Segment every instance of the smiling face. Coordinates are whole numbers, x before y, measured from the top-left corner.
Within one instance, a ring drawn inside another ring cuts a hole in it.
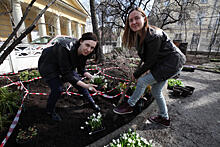
[[[132,11],[129,15],[128,22],[129,20],[129,26],[132,31],[136,32],[140,32],[143,27],[144,27],[144,23],[146,22],[146,17],[140,12],[136,10]]]
[[[97,42],[92,40],[82,40],[84,41],[80,41],[80,45],[78,49],[78,55],[81,55],[86,56],[90,54],[95,49]]]

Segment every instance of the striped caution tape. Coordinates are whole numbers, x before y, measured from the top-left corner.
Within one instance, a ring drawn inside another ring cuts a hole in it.
[[[18,73],[10,72],[12,73],[5,73],[0,75],[1,76],[14,75]]]
[[[12,133],[17,124],[20,117],[20,116],[22,109],[24,100],[26,97],[28,93],[26,93],[23,98],[21,104],[22,105],[18,108],[20,109],[18,110],[16,115],[11,125],[10,126],[9,130],[5,138],[2,142],[0,147],[3,147],[5,145]]]
[[[24,82],[29,82],[43,78],[41,77],[35,77],[35,78],[25,81],[21,81]]]
[[[3,147],[9,138],[17,124],[22,110],[23,103],[28,94],[33,95],[49,95],[46,93],[33,93],[29,92],[29,91],[23,84],[23,82],[30,82],[39,79],[43,78],[41,77],[37,77],[27,81],[21,81],[13,82],[9,77],[5,76],[0,76],[0,77],[5,78],[12,82],[12,83],[2,87],[6,87],[16,84],[14,85],[18,85],[18,88],[22,90],[23,88],[25,92],[25,96],[23,97],[21,105],[11,125],[10,126],[9,130],[6,137],[5,138],[2,142],[0,147]],[[120,67],[114,67],[110,68],[106,68],[102,70],[101,68],[97,68],[99,72],[97,73],[100,73],[110,78],[114,79],[118,79],[126,81],[128,81],[128,80],[111,76],[104,73],[104,71],[112,69],[117,69]],[[97,91],[99,92],[90,94],[91,96],[100,95],[106,98],[113,98],[117,97],[122,94],[122,92],[117,94],[113,96],[108,96],[110,95],[105,94],[105,92]],[[82,96],[82,94],[77,93],[68,91],[70,87],[68,87],[67,91],[62,93],[62,94],[66,94],[65,93],[69,95],[72,94],[80,96]],[[125,95],[125,97],[129,98],[130,96]]]

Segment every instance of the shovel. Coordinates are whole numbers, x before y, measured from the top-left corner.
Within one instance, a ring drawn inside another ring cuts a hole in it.
[[[130,86],[132,82],[132,79],[131,79],[128,84],[126,88],[118,102],[118,107],[124,100],[124,98],[126,93]],[[143,61],[140,61],[137,68],[139,68],[141,66],[142,62]]]

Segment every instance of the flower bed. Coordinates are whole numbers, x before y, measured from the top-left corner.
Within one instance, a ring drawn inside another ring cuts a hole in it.
[[[133,119],[142,111],[150,105],[153,99],[150,97],[140,100],[136,106],[134,113],[130,114],[126,116],[121,116],[114,114],[112,110],[117,104],[121,95],[120,91],[118,89],[114,89],[119,82],[120,81],[126,81],[121,79],[126,77],[121,77],[117,75],[109,75],[114,78],[105,78],[110,81],[112,88],[108,87],[107,91],[100,91],[99,93],[93,94],[93,97],[96,102],[101,108],[102,120],[102,124],[106,130],[91,134],[79,128],[85,123],[85,120],[95,112],[84,99],[72,88],[68,88],[69,93],[63,93],[62,99],[58,100],[57,105],[57,111],[63,119],[60,123],[55,122],[50,119],[45,112],[45,108],[46,106],[49,89],[43,80],[41,79],[36,80],[33,82],[26,83],[20,93],[23,97],[27,93],[27,96],[23,103],[22,112],[19,120],[16,127],[10,137],[7,141],[7,146],[16,146],[16,137],[18,134],[20,128],[27,128],[33,124],[38,128],[39,134],[37,146],[73,146],[77,145],[79,147],[88,145],[112,132],[117,129],[131,121]],[[1,131],[0,140],[4,140],[6,136],[8,130],[6,130],[2,132]],[[119,69],[118,72],[122,72]],[[118,69],[113,69],[116,71]]]

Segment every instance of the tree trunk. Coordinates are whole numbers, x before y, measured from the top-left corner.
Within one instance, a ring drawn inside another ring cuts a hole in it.
[[[99,34],[97,21],[95,7],[95,2],[94,0],[90,0],[90,8],[92,23],[93,28],[93,32],[97,35],[98,39],[99,43],[100,41],[100,36]],[[102,47],[101,45],[98,49],[96,57],[97,59],[97,63],[104,62],[105,59],[103,54]]]

